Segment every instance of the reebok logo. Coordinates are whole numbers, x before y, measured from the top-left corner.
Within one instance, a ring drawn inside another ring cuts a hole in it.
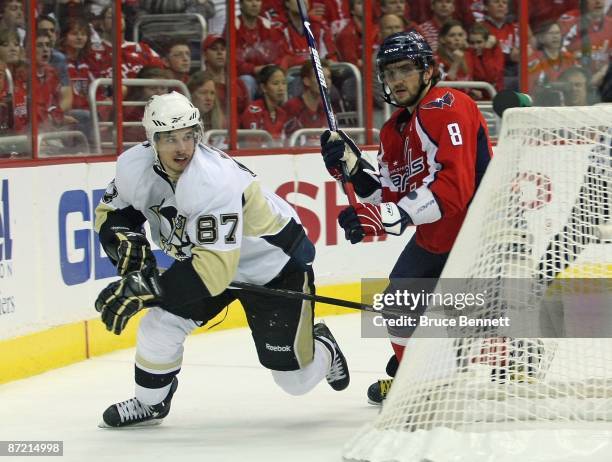
[[[278,345],[271,345],[268,343],[266,343],[265,346],[267,350],[275,352],[290,352],[291,350],[291,346],[287,345],[282,346]]]

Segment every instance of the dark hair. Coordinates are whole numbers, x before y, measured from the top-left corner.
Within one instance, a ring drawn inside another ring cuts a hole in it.
[[[173,48],[180,45],[184,45],[185,46],[191,50],[190,45],[188,41],[182,38],[174,38],[169,40],[166,44],[164,48],[164,56],[168,56]]]
[[[490,36],[490,32],[489,29],[482,24],[480,23],[475,23],[469,30],[468,34],[482,35],[486,41],[489,36]]]
[[[67,18],[62,24],[60,35],[60,44],[62,49],[65,49],[66,44],[65,43],[67,35],[73,28],[78,28],[82,29],[86,32],[87,36],[87,41],[84,48],[79,54],[79,58],[85,55],[89,51],[91,44],[91,30],[89,24],[85,19],[81,17],[76,16]]]
[[[465,30],[463,23],[459,21],[454,19],[451,19],[447,21],[441,26],[439,33],[439,37],[446,36],[450,31],[453,27],[459,26],[461,27]]]
[[[279,66],[274,64],[270,64],[263,67],[259,72],[257,76],[257,82],[263,85],[267,83],[271,77],[275,72],[280,71],[285,75],[285,71]]]
[[[36,21],[37,25],[40,24],[41,21],[44,21],[51,22],[57,30],[59,27],[59,25],[57,21],[54,17],[48,15],[44,15],[39,17],[38,17]]]
[[[12,28],[8,29],[2,28],[0,28],[0,45],[4,46],[8,45],[8,41],[12,39],[18,44],[20,44],[20,40],[19,35],[16,29]]]
[[[560,81],[566,81],[570,76],[578,74],[584,76],[588,85],[590,79],[590,75],[588,71],[581,67],[577,66],[572,66],[561,73],[558,79]]]

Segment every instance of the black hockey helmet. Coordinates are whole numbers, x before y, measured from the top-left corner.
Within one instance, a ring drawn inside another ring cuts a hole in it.
[[[383,85],[383,97],[389,104],[396,105],[391,99],[389,90],[384,81],[384,76],[383,72],[386,65],[405,60],[412,60],[419,69],[426,70],[435,65],[433,52],[430,46],[421,34],[413,30],[395,33],[387,37],[383,42],[378,51],[376,60],[378,81]],[[435,75],[431,84],[435,84],[439,80],[439,76]]]
[[[434,64],[433,52],[430,46],[421,34],[413,30],[407,32],[403,31],[391,35],[386,38],[378,50],[376,62],[378,75],[382,83],[382,72],[385,66],[392,63],[404,60],[412,60],[419,68],[426,69]]]

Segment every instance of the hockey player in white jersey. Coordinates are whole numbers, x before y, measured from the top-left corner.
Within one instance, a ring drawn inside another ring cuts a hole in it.
[[[193,329],[206,323],[237,298],[243,305],[261,364],[271,370],[275,382],[288,393],[298,395],[308,392],[325,377],[334,390],[342,390],[349,385],[349,374],[345,358],[328,328],[323,324],[313,325],[313,302],[272,297],[230,288],[232,281],[248,282],[274,288],[314,292],[313,262],[315,249],[307,237],[296,213],[287,203],[261,185],[255,174],[222,152],[201,143],[200,112],[183,96],[174,92],[153,97],[147,104],[143,121],[148,141],[129,149],[118,158],[115,176],[96,210],[96,226],[103,248],[116,265],[121,279],[104,288],[95,302],[107,329],[119,335],[133,315],[144,308],[150,308],[139,324],[135,364],[136,397],[110,406],[103,414],[102,427],[139,426],[157,424],[168,414],[181,366],[184,340]],[[148,242],[141,228],[146,220],[150,226],[152,240],[176,261],[160,275]]]

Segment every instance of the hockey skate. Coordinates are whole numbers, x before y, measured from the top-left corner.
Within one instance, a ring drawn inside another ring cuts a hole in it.
[[[340,348],[328,327],[323,323],[317,323],[314,327],[314,331],[315,339],[319,341],[330,351],[332,359],[330,369],[326,375],[326,379],[329,384],[334,390],[339,391],[343,390],[348,387],[350,380],[349,372],[346,360]]]
[[[368,403],[374,405],[381,405],[389,391],[399,365],[398,360],[394,354],[389,360],[386,367],[386,373],[393,378],[379,380],[371,385],[367,390]]]
[[[146,426],[159,425],[168,414],[170,410],[171,401],[178,385],[178,379],[174,377],[170,390],[166,398],[161,403],[150,406],[141,403],[136,397],[122,402],[114,404],[107,408],[103,414],[103,421],[97,426],[105,428],[139,427]]]

